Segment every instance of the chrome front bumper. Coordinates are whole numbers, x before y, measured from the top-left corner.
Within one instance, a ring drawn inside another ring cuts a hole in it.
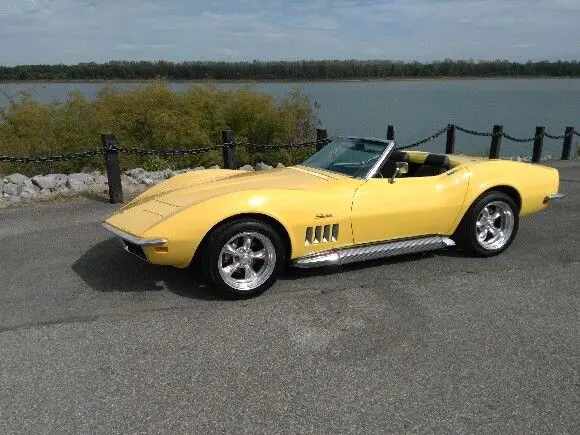
[[[548,195],[545,197],[543,202],[546,203],[552,202],[552,201],[556,200],[560,200],[566,198],[566,194],[562,193],[557,193],[549,195]]]
[[[163,245],[167,243],[167,239],[144,239],[136,237],[130,234],[110,225],[106,223],[101,224],[104,228],[118,237],[135,245],[140,246],[158,246]]]

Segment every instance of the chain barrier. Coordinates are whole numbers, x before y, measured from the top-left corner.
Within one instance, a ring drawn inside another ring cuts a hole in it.
[[[116,147],[108,150],[115,150],[120,153],[143,156],[155,155],[159,155],[167,157],[178,157],[203,153],[218,150],[224,148],[225,145],[218,145],[220,146],[207,147],[203,148],[187,149],[179,149],[161,150],[141,148],[130,148]]]
[[[544,135],[545,137],[556,140],[560,140],[570,136],[574,133],[574,131],[570,132],[570,133],[557,136],[555,136],[545,132]]]
[[[406,149],[415,147],[430,141],[440,136],[444,133],[448,131],[449,127],[446,126],[433,134],[423,139],[411,144],[395,148],[398,150]]]
[[[249,150],[282,149],[315,147],[319,145],[325,145],[332,141],[329,139],[325,139],[294,144],[266,144],[262,145],[249,143],[236,143],[232,142],[219,145],[201,148],[160,150],[143,148],[130,148],[116,147],[105,149],[90,150],[63,155],[43,156],[0,156],[0,162],[17,163],[37,163],[58,162],[97,156],[103,154],[108,151],[116,151],[120,153],[143,156],[155,155],[159,155],[167,157],[177,157],[200,154],[202,153],[220,150],[226,147],[234,146],[243,147]],[[560,140],[573,135],[580,136],[580,132],[575,129],[570,132],[562,135],[552,135],[546,132],[542,135],[528,138],[518,138],[502,132],[501,135],[508,140],[520,143],[532,142],[543,137],[545,137],[556,140]],[[427,137],[411,144],[395,148],[398,150],[406,149],[415,147],[431,141],[449,130],[448,125]],[[453,125],[456,129],[465,133],[477,136],[484,136],[491,137],[494,133],[481,132],[464,128],[457,125]]]
[[[544,136],[542,135],[536,136],[529,138],[519,138],[511,136],[510,135],[506,133],[502,133],[502,136],[509,140],[520,143],[532,142]]]
[[[45,156],[34,156],[30,157],[18,156],[0,156],[0,162],[17,163],[41,163],[61,161],[66,161],[70,160],[75,159],[85,158],[103,154],[102,148],[97,150],[91,150],[63,155]]]
[[[474,130],[470,130],[457,125],[454,125],[456,129],[462,132],[477,136],[480,136],[489,137],[493,136],[493,133],[483,132],[476,131]]]

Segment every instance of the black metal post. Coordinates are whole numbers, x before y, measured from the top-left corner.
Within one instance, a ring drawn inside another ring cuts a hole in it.
[[[222,131],[223,151],[223,155],[224,169],[236,169],[236,154],[234,138],[234,132],[231,130]]]
[[[111,204],[119,203],[123,203],[123,196],[120,169],[118,155],[118,149],[116,137],[112,134],[101,134],[101,142],[104,152],[104,158],[107,172],[109,196]]]
[[[565,136],[564,136],[562,152],[561,157],[562,160],[568,160],[570,159],[571,149],[572,140],[574,129],[574,127],[568,126],[565,129]]]
[[[452,154],[454,153],[455,141],[455,133],[456,133],[454,124],[448,124],[447,136],[446,143],[445,153],[448,154]]]
[[[489,155],[489,159],[498,159],[499,157],[503,127],[502,125],[494,125],[493,130]]]
[[[320,151],[325,145],[324,141],[328,138],[328,134],[326,129],[316,129],[317,137],[316,151]]]
[[[545,127],[537,126],[535,132],[532,157],[532,162],[536,163],[540,161],[542,152],[543,143]]]
[[[394,126],[392,125],[388,125],[387,132],[387,140],[393,140],[395,139]]]

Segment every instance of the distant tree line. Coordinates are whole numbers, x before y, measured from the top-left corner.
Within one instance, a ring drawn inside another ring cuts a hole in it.
[[[520,63],[504,60],[484,61],[462,60],[447,60],[428,63],[382,60],[320,60],[235,62],[197,61],[176,63],[164,61],[113,61],[106,63],[81,63],[74,65],[36,65],[0,66],[0,81],[39,80],[69,80],[148,79],[159,77],[177,80],[201,80],[205,79],[224,80],[337,80],[360,79],[410,78],[451,77],[580,77],[580,61],[561,61],[551,62],[545,61]]]

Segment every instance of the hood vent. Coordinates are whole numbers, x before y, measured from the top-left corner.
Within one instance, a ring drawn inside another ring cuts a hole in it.
[[[316,245],[322,243],[336,242],[338,240],[339,232],[339,224],[329,224],[321,226],[323,225],[311,227],[306,227],[305,238],[305,246]]]

